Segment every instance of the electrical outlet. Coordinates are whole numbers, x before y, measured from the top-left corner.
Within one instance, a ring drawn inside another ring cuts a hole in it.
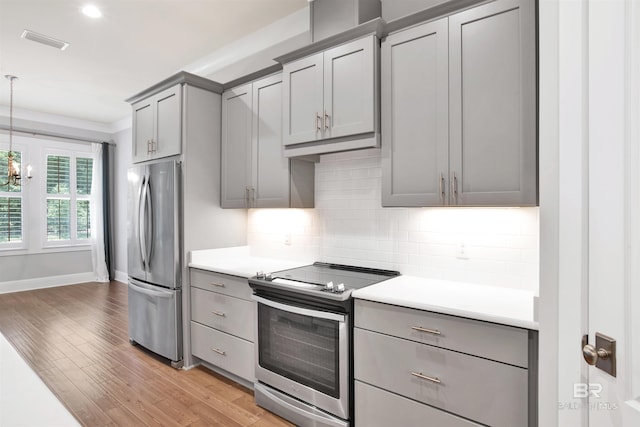
[[[457,252],[456,257],[458,259],[464,260],[468,260],[469,258],[467,254],[465,245],[463,242],[458,244]]]
[[[291,233],[286,233],[284,239],[284,245],[290,246],[292,243],[292,237]]]

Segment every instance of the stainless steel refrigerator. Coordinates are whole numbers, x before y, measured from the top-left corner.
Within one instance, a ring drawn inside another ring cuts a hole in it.
[[[182,342],[181,245],[179,218],[181,214],[180,180],[181,170],[179,161],[173,160],[135,166],[128,170],[128,296],[129,332],[130,340],[172,361],[173,366],[179,367],[183,358]]]

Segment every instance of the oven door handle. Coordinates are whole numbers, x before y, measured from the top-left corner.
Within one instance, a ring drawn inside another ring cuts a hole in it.
[[[303,308],[273,301],[256,295],[252,295],[252,299],[260,303],[273,308],[284,311],[305,316],[341,322],[342,323],[346,323],[346,316],[341,314]]]

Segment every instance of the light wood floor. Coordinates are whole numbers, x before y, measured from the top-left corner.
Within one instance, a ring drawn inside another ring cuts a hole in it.
[[[120,282],[91,283],[0,295],[0,331],[30,366],[83,426],[129,426],[152,425],[187,426],[226,426],[279,427],[292,425],[256,406],[251,391],[203,368],[179,371],[128,342],[127,326],[127,287]]]

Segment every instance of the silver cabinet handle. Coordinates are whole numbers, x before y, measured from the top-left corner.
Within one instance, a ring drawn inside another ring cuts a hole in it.
[[[322,118],[318,112],[316,112],[316,119],[315,117],[316,123],[316,132],[321,131],[322,129]]]
[[[249,191],[250,191],[248,186],[246,186],[245,189],[245,207],[248,208],[250,207],[249,200]]]
[[[226,352],[218,349],[216,348],[211,348],[211,352],[212,351],[220,355],[225,356],[226,356]]]
[[[435,335],[441,335],[441,333],[439,330],[426,328],[419,326],[414,326],[410,328],[412,329],[421,332],[427,333]]]
[[[222,317],[226,317],[226,314],[222,312],[214,311],[212,311],[212,314]]]
[[[444,188],[445,182],[444,174],[442,172],[440,175],[439,183],[439,187],[440,199],[442,204],[445,204],[445,192]]]
[[[147,140],[147,154],[150,154],[151,152],[151,140]]]
[[[452,198],[454,203],[457,204],[458,200],[458,188],[457,177],[455,171],[452,172],[451,188]]]
[[[441,384],[441,380],[440,379],[436,377],[432,377],[425,375],[421,373],[415,372],[411,372],[411,376],[412,375],[418,378],[432,382],[436,384]]]
[[[221,283],[213,282],[209,283],[214,286],[221,287],[226,287],[225,284]]]
[[[250,207],[255,207],[256,203],[256,191],[254,187],[250,187]]]
[[[324,115],[324,126],[325,130],[330,128],[330,117],[331,117],[325,110]]]

